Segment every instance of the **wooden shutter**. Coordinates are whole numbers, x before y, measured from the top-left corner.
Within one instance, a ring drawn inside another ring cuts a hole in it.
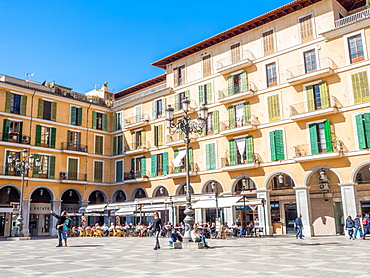
[[[363,149],[367,147],[365,135],[364,125],[363,116],[364,115],[360,114],[355,117],[356,121],[357,132],[359,147],[361,149]]]
[[[82,125],[82,110],[83,112],[82,108],[81,106],[81,108],[77,108],[78,114],[77,125],[80,126]]]
[[[216,167],[216,156],[215,143],[209,144],[210,146],[210,169],[215,169]]]
[[[23,122],[19,122],[19,129],[20,133],[19,131],[18,142],[21,143],[22,143],[23,127]]]
[[[162,98],[162,117],[165,117],[165,112],[167,104],[166,99],[167,98]]]
[[[199,98],[199,105],[200,107],[204,105],[202,104],[206,104],[205,102],[204,89],[204,85],[200,85],[198,86]]]
[[[311,150],[311,154],[318,154],[319,152],[319,146],[317,130],[317,124],[310,124],[309,126],[310,140]]]
[[[229,75],[227,79],[228,83],[228,95],[232,95],[234,94],[233,81],[233,77],[234,79],[233,75],[230,75],[230,77]]]
[[[324,123],[324,129],[326,145],[326,151],[329,152],[333,152],[332,140],[331,131],[330,120],[326,120]]]
[[[56,102],[52,102],[52,114],[51,119],[52,121],[56,121],[57,105],[57,103]]]
[[[275,133],[276,132],[272,131],[270,132],[269,133],[270,140],[270,144],[271,160],[273,161],[277,160],[276,149],[275,137]]]
[[[2,140],[4,141],[8,141],[9,137],[9,130],[10,124],[10,120],[6,119],[4,119],[3,122],[3,129]]]
[[[76,125],[76,108],[75,106],[71,106],[70,109],[70,124],[72,125]]]
[[[277,160],[282,160],[285,158],[284,149],[283,131],[284,130],[276,130],[275,133],[275,140],[276,152],[276,156]]]
[[[328,89],[326,81],[324,81],[319,83],[320,93],[322,108],[328,108],[329,106],[329,98]]]
[[[26,115],[27,100],[27,96],[25,95],[24,94],[21,98],[21,109],[20,114],[22,115]]]
[[[157,101],[153,101],[152,104],[152,120],[156,119],[157,117]]]
[[[203,63],[203,77],[207,77],[207,76],[211,75],[211,56],[210,54],[202,57]]]
[[[140,170],[142,175],[146,175],[146,157],[142,157],[141,160],[141,168]]]
[[[279,95],[277,94],[275,95],[270,96],[267,98],[268,102],[268,110],[269,120],[270,122],[280,120],[280,110],[279,99]]]
[[[206,135],[206,127],[203,127],[201,131],[201,137],[207,136]]]
[[[123,144],[123,135],[122,135],[118,137],[119,143],[120,141],[118,153],[121,154],[123,153],[123,147],[124,149]]]
[[[247,85],[247,73],[246,71],[242,71],[240,75],[241,83],[241,88],[240,88],[241,90],[239,91],[244,92],[248,90]]]
[[[141,133],[141,145],[144,147],[149,147],[149,146],[146,140],[146,134],[145,130],[142,130]]]
[[[42,127],[40,125],[36,125],[36,132],[35,145],[37,146],[41,146],[41,133]]]
[[[210,144],[207,144],[206,147],[206,170],[209,170],[210,168]]]
[[[123,165],[123,161],[117,161],[116,164],[116,182],[121,182],[122,180]]]
[[[174,167],[174,173],[179,173],[180,167]],[[174,158],[176,158],[179,152],[179,150],[174,150]]]
[[[244,119],[245,125],[249,125],[250,124],[251,114],[250,106],[250,102],[244,102]]]
[[[310,112],[315,111],[315,105],[314,92],[313,87],[311,84],[310,86],[306,86],[307,103],[307,108],[309,113]]]
[[[76,180],[78,179],[77,175],[78,171],[77,166],[78,168],[78,159],[70,158],[68,160],[68,179],[71,180]]]
[[[235,165],[236,165],[236,154],[235,141],[236,140],[233,139],[229,140],[229,152],[230,162],[229,160],[230,166]]]
[[[175,111],[178,111],[180,106],[179,103],[179,95],[177,92],[174,96],[174,98],[175,108],[174,106]]]
[[[190,146],[189,151],[189,157],[190,169],[193,170],[194,170],[194,167],[192,163],[193,161],[193,150]]]
[[[300,26],[301,38],[302,43],[307,41],[313,39],[313,35],[312,20],[312,15],[308,15],[304,17],[299,19]]]
[[[51,128],[51,139],[50,146],[51,148],[55,148],[56,140],[56,128]]]
[[[352,90],[354,95],[354,104],[359,103],[370,100],[369,86],[368,79],[368,75],[367,71],[363,71],[351,75],[352,86]]]
[[[211,83],[207,83],[206,85],[207,97],[207,104],[209,104],[213,103],[213,96]]]
[[[168,152],[164,152],[163,155],[163,166],[162,164],[163,170],[163,175],[167,175],[168,173]]]
[[[219,112],[220,111],[217,110],[213,111],[213,123],[214,133],[217,134],[219,133]]]
[[[113,130],[118,130],[117,121],[117,113],[113,113]]]
[[[132,158],[131,161],[131,169],[129,169],[135,171],[135,158]]]
[[[98,112],[94,111],[92,113],[92,127],[93,129],[97,129],[97,113]]]
[[[185,93],[185,98],[190,100],[190,90],[186,90]]]
[[[11,107],[12,93],[9,91],[7,91],[6,94],[5,110],[5,112],[10,113]]]
[[[49,159],[49,179],[55,179],[55,163],[56,157],[54,156],[50,156]]]
[[[231,129],[235,128],[235,121],[234,106],[229,106],[228,109],[229,126],[229,129]]]
[[[44,105],[44,101],[43,99],[39,99],[38,112],[38,118],[41,118],[42,120],[43,116]]]
[[[117,141],[118,137],[116,136],[114,137],[113,138],[113,155],[116,155],[117,153]]]
[[[173,70],[174,76],[174,87],[177,87],[178,85],[178,68],[174,68]]]
[[[131,150],[135,150],[136,148],[136,132],[133,132],[131,135],[131,141],[132,139],[131,144]]]
[[[156,177],[157,175],[157,166],[156,159],[157,157],[156,156],[158,155],[154,154],[152,155],[151,156],[151,175],[152,177]]]
[[[273,53],[274,51],[274,45],[273,30],[269,30],[271,31],[264,32],[263,35],[264,53],[264,55],[268,55]]]
[[[158,128],[158,143],[161,147],[163,144],[163,136],[164,138],[163,133],[163,125],[159,125]]]
[[[253,137],[251,136],[247,136],[246,139],[246,150],[248,163],[253,163],[253,154],[254,156],[253,147]]]
[[[35,167],[37,166],[33,167],[33,173],[32,177],[34,178],[38,178],[39,174],[39,168],[41,167]],[[38,154],[34,154],[34,159],[36,162],[36,159],[40,159],[40,155]],[[41,162],[42,164],[42,161]]]
[[[159,145],[158,134],[158,126],[154,126],[154,145],[157,146]]]
[[[370,145],[370,113],[364,113],[364,124],[366,139],[366,144],[368,148]]]
[[[107,114],[103,114],[102,117],[103,117],[102,121],[103,119],[103,130],[106,131],[107,131],[107,121],[108,115]]]

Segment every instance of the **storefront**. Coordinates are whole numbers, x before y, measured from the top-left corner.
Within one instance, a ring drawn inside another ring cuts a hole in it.
[[[45,236],[49,235],[50,231],[50,219],[51,203],[41,203],[31,202],[30,207],[30,218],[29,223],[30,235],[33,236]]]

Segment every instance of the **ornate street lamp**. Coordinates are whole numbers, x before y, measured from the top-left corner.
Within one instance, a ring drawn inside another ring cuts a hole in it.
[[[39,158],[35,160],[33,155],[28,156],[28,152],[26,148],[22,152],[22,160],[10,154],[7,158],[8,165],[14,168],[21,173],[22,178],[21,189],[20,201],[19,205],[19,209],[16,226],[17,226],[17,230],[16,231],[15,236],[20,237],[24,237],[23,226],[23,219],[22,215],[23,211],[24,187],[24,178],[28,171],[34,169],[34,167],[41,167],[41,162]]]
[[[191,231],[195,222],[194,217],[194,210],[192,209],[191,202],[190,177],[189,149],[189,144],[190,140],[189,136],[193,133],[201,133],[203,127],[205,127],[208,115],[208,108],[203,105],[199,111],[199,116],[196,121],[192,121],[188,113],[190,109],[190,101],[186,97],[182,102],[183,111],[185,112],[184,116],[178,119],[176,123],[174,121],[174,110],[169,104],[166,110],[166,115],[167,127],[171,136],[176,133],[182,133],[185,137],[184,141],[186,145],[186,209],[184,212],[186,216],[184,220],[185,226],[185,232],[183,242],[191,242]]]

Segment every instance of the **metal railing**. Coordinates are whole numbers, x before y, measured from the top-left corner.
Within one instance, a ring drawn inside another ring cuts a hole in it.
[[[88,146],[86,145],[78,144],[74,144],[70,142],[62,142],[61,147],[62,150],[67,150],[83,152],[87,152],[88,150]]]
[[[328,102],[328,107],[324,107],[318,108],[312,111],[308,111],[308,103],[306,102],[302,102],[294,104],[289,106],[290,108],[290,114],[291,118],[293,116],[299,115],[310,112],[318,111],[331,107],[338,107],[340,104],[336,98],[332,96]]]
[[[370,9],[367,9],[362,11],[346,17],[340,19],[335,21],[335,28],[341,27],[345,25],[346,25],[362,20],[370,17]]]
[[[145,114],[139,114],[141,115],[137,115],[129,117],[125,119],[124,120],[124,126],[128,126],[134,124],[141,123],[147,121],[147,122],[151,120],[150,119],[149,115]]]
[[[4,138],[2,131],[0,134],[0,140],[3,141],[16,143],[29,144],[30,142],[30,137],[26,135],[21,135],[18,133],[11,132],[7,133],[7,138]]]
[[[243,160],[238,160],[236,154],[235,155],[235,164],[231,165],[230,163],[231,159],[230,160],[230,155],[226,156],[221,158],[221,166],[224,167],[230,166],[243,165],[247,164],[256,163],[257,164],[262,162],[262,161],[259,154],[257,153],[253,153],[251,158],[244,157]]]
[[[170,166],[169,165],[169,169],[168,174],[186,173],[186,166],[184,162],[183,165],[178,167]],[[197,163],[191,162],[189,162],[190,170],[191,171],[198,171],[199,169]]]
[[[318,71],[326,68],[335,69],[338,67],[337,66],[331,58],[327,57],[315,61],[315,62],[310,65],[311,67],[312,68],[308,69],[308,64],[306,67],[306,64],[302,64],[286,70],[287,74],[287,79],[289,79],[307,74]]]
[[[125,145],[125,151],[130,151],[143,149],[150,148],[150,142],[148,141],[135,142],[137,141],[133,142],[129,143],[131,144]]]
[[[242,61],[244,61],[251,60],[251,61],[255,60],[255,57],[252,52],[248,50],[243,50],[239,58],[235,56],[233,60],[231,56],[231,51],[229,56],[225,58],[221,59],[217,61],[217,70],[227,67],[231,65],[236,64]]]
[[[59,179],[62,180],[68,180],[83,181],[87,181],[87,174],[72,172],[60,172]]]
[[[332,146],[331,147],[332,151],[328,151],[328,147],[326,143],[318,143],[318,153],[316,153],[312,154],[312,145],[310,144],[302,144],[294,146],[292,148],[294,152],[294,157],[300,157],[313,155],[318,154],[323,154],[337,152],[342,152],[346,150],[342,141],[338,139],[336,139],[331,141]]]
[[[21,173],[20,172],[15,170],[14,168],[7,166],[0,166],[0,175],[17,176],[21,176]],[[28,174],[24,175],[27,176],[27,175]]]
[[[244,90],[239,86],[234,86],[230,91],[228,88],[224,88],[224,89],[218,91],[218,99],[220,100],[224,98],[244,92],[248,91],[252,91],[254,92],[256,91],[256,87],[255,84],[250,82],[246,84],[246,89]]]
[[[258,120],[258,118],[253,115],[252,114],[249,120],[247,120],[243,117],[239,118],[241,119],[236,119],[233,121],[232,122],[228,121],[220,122],[220,131],[224,131],[233,129],[245,126],[253,125],[257,125],[260,124]]]
[[[149,171],[145,171],[137,170],[136,171],[132,170],[128,172],[124,172],[124,180],[132,180],[140,178],[149,177]]]

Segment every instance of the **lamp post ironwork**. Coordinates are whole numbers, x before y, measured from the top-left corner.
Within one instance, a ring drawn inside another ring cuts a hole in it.
[[[193,227],[195,221],[194,216],[194,210],[192,209],[191,202],[190,177],[189,149],[190,134],[195,133],[201,133],[203,127],[205,127],[208,115],[208,108],[204,105],[200,108],[199,112],[199,116],[196,122],[194,119],[193,122],[188,114],[190,110],[190,100],[185,98],[182,102],[183,110],[185,114],[174,123],[174,110],[169,104],[166,110],[166,115],[167,127],[171,136],[176,133],[181,133],[184,135],[185,139],[184,139],[186,147],[186,208],[184,212],[186,216],[184,220],[185,226],[184,242],[191,242],[191,231]]]
[[[216,209],[216,221],[219,220],[219,215],[218,200],[218,186],[215,182],[211,182],[212,191],[215,193]]]
[[[15,236],[19,237],[23,237],[24,236],[23,227],[23,210],[24,188],[24,178],[28,171],[34,169],[34,167],[39,167],[41,163],[40,162],[40,158],[35,160],[33,155],[28,156],[28,151],[29,150],[25,149],[22,151],[22,160],[10,154],[7,158],[8,165],[14,168],[21,173],[22,180],[21,185],[21,191],[20,198],[19,209],[16,226],[17,226],[17,230],[16,231]]]

